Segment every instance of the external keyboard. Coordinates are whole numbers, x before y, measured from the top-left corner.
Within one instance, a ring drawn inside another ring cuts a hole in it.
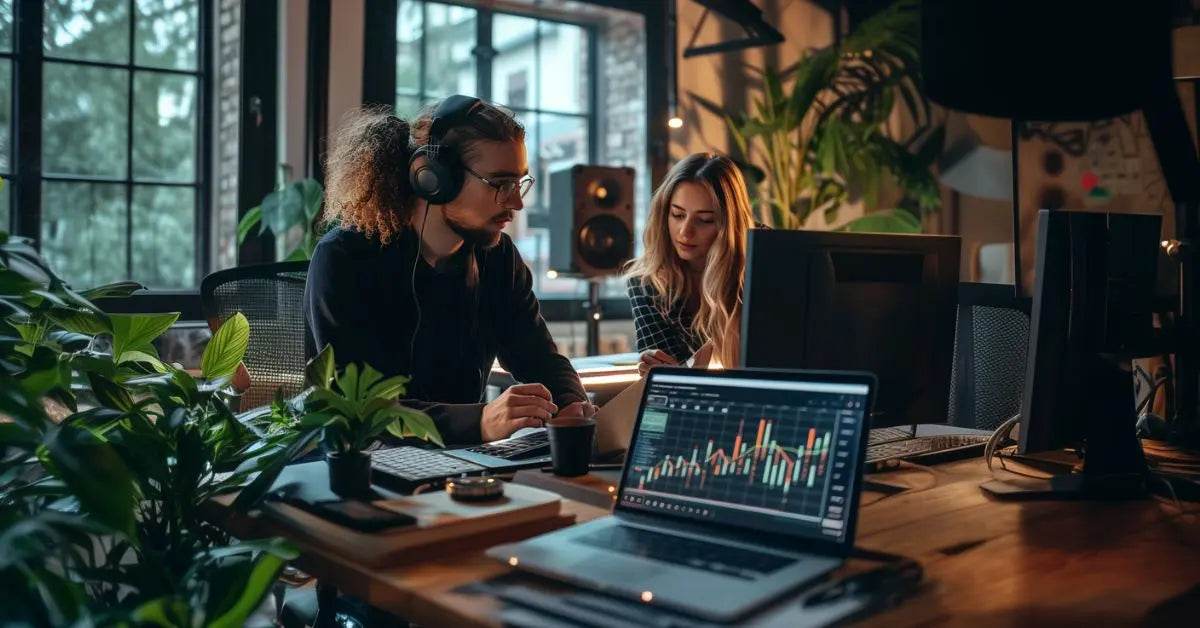
[[[866,451],[866,463],[874,463],[892,459],[904,458],[975,447],[982,448],[990,437],[986,435],[932,435],[928,436],[913,437],[902,440],[870,444]]]
[[[654,532],[630,527],[618,526],[603,529],[576,539],[585,544],[600,548],[749,580],[754,580],[796,562],[794,558],[745,549],[712,542]]]
[[[405,446],[396,448],[378,451],[372,454],[372,481],[391,490],[404,493],[410,492],[419,485],[465,474],[477,473],[486,470],[485,467],[449,456],[439,451]]]
[[[533,457],[549,455],[549,447],[548,432],[542,430],[519,437],[486,444],[476,447],[468,448],[467,451],[509,460],[519,460]]]

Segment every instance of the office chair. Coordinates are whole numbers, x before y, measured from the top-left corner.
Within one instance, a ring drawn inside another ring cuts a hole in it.
[[[292,396],[302,391],[305,364],[313,353],[302,306],[302,299],[309,262],[306,260],[240,267],[215,272],[205,277],[201,284],[202,305],[211,329],[215,330],[236,312],[241,312],[249,322],[250,330],[249,346],[243,361],[249,376],[249,385],[242,390],[238,410],[246,410],[269,404],[273,401],[277,389],[282,389],[284,396]]]
[[[960,427],[994,429],[1020,411],[1029,339],[1031,299],[1016,296],[1014,286],[1010,284],[964,283],[960,287],[949,404],[949,422]]]

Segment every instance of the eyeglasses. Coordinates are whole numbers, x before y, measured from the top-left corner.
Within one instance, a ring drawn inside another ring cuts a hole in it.
[[[470,168],[464,167],[465,171],[491,187],[495,190],[495,202],[499,204],[511,199],[514,192],[518,192],[521,199],[530,191],[536,180],[530,175],[526,175],[517,180],[507,180],[500,182],[494,182],[478,174]]]

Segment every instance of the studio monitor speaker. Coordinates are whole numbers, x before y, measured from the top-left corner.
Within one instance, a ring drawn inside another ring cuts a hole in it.
[[[609,167],[586,165],[576,165],[570,168],[552,172],[549,177],[550,211],[550,268],[562,275],[590,278],[618,274],[626,262],[632,259],[634,248],[634,169],[626,167]]]

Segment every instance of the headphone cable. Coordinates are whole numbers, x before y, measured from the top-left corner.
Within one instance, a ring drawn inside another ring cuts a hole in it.
[[[415,372],[415,346],[421,323],[422,315],[416,284],[417,269],[421,258],[421,249],[423,242],[423,235],[431,204],[427,199],[424,205],[424,213],[418,235],[418,240],[411,271],[410,284],[411,294],[415,308],[416,317],[413,331],[410,337],[410,353],[408,366],[410,373]]]

